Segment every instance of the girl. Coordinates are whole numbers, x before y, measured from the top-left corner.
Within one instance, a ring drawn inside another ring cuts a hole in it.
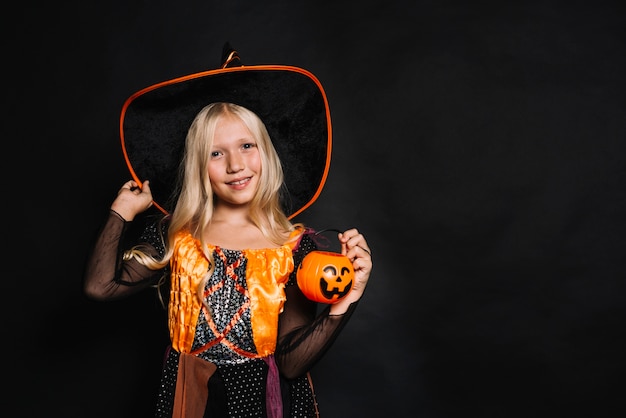
[[[112,204],[108,218],[97,240],[86,270],[84,290],[89,297],[101,300],[122,297],[159,283],[165,271],[170,286],[168,313],[171,344],[164,363],[156,417],[319,417],[309,371],[328,349],[352,314],[366,287],[372,267],[369,245],[357,228],[337,234],[343,252],[352,262],[355,275],[354,284],[346,296],[318,312],[316,303],[306,298],[296,283],[297,267],[307,253],[317,248],[312,230],[292,221],[282,208],[280,196],[284,182],[282,165],[265,125],[255,113],[245,107],[231,103],[215,102],[203,108],[196,116],[187,132],[182,165],[182,179],[173,212],[143,232],[138,244],[127,249],[123,245],[130,222],[155,203],[149,181],[130,180],[122,186]]]

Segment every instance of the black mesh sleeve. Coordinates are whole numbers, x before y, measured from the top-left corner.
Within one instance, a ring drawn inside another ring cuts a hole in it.
[[[286,290],[287,299],[282,313],[279,319],[279,336],[275,356],[281,374],[288,379],[292,379],[302,375],[309,371],[332,345],[356,308],[357,302],[351,304],[347,312],[341,315],[329,315],[330,306],[325,307],[317,314],[317,303],[307,298],[298,287],[295,277],[297,268],[306,254],[316,249],[316,246],[310,235],[304,235],[298,248],[294,253],[294,261],[295,267]]]
[[[155,285],[166,273],[166,269],[153,270],[143,265],[133,258],[129,260],[123,260],[123,254],[125,249],[125,237],[131,224],[126,221],[114,211],[110,211],[107,219],[100,231],[93,248],[87,260],[84,279],[84,290],[89,297],[100,300],[117,299],[137,292],[147,287]],[[142,244],[146,252],[158,258],[163,255],[164,247],[161,243],[161,235],[156,232],[162,227],[156,224],[147,226],[138,242]]]

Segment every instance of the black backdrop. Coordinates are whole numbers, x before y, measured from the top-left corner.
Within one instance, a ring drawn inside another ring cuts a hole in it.
[[[620,1],[354,1],[112,1],[23,3],[3,15],[3,101],[5,253],[3,343],[9,417],[151,417],[166,336],[164,317],[152,293],[109,304],[85,300],[81,292],[82,271],[89,247],[119,186],[129,178],[119,146],[118,119],[123,101],[137,90],[160,81],[217,67],[223,42],[230,41],[248,64],[289,64],[312,70],[326,87],[333,119],[334,147],[329,181],[317,202],[298,219],[319,227],[359,227],[367,236],[376,261],[370,286],[351,323],[312,373],[324,418],[365,417],[446,417],[615,416],[624,412],[626,193],[625,15]]]

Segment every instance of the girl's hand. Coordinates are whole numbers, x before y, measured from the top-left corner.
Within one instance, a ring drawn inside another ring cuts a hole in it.
[[[363,235],[358,230],[354,228],[338,234],[338,238],[341,243],[342,254],[347,256],[352,262],[355,276],[352,288],[346,296],[331,306],[331,315],[344,314],[350,304],[360,299],[367,285],[373,265],[372,262],[371,251]]]
[[[132,221],[136,215],[148,209],[153,204],[153,200],[148,180],[144,181],[141,187],[132,179],[124,184],[118,192],[116,199],[115,199],[110,207],[127,221]]]

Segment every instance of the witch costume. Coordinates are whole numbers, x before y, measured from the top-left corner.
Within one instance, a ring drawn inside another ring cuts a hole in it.
[[[301,292],[296,281],[296,272],[305,255],[318,248],[312,231],[307,231],[297,240],[276,248],[235,250],[207,244],[214,261],[214,271],[205,287],[204,297],[208,307],[199,300],[195,290],[210,266],[200,242],[187,231],[178,232],[170,265],[159,271],[152,270],[125,254],[130,223],[111,210],[98,238],[86,269],[87,277],[109,277],[107,297],[119,297],[156,285],[166,276],[170,345],[166,351],[155,415],[168,418],[235,417],[245,418],[318,417],[319,412],[309,371],[330,347],[357,307],[355,301],[343,315],[329,315],[329,306],[321,309]],[[163,214],[148,224],[137,241],[153,256],[163,256],[168,215],[177,196],[177,177],[186,133],[195,115],[210,102],[229,102],[241,105],[255,112],[265,124],[283,165],[285,182],[281,202],[290,219],[311,205],[322,190],[330,164],[331,128],[327,99],[320,82],[309,72],[297,67],[273,65],[244,66],[234,50],[226,43],[220,68],[156,84],[132,95],[123,105],[120,126],[123,153],[132,176],[140,184],[142,179],[149,179],[155,207]]]

